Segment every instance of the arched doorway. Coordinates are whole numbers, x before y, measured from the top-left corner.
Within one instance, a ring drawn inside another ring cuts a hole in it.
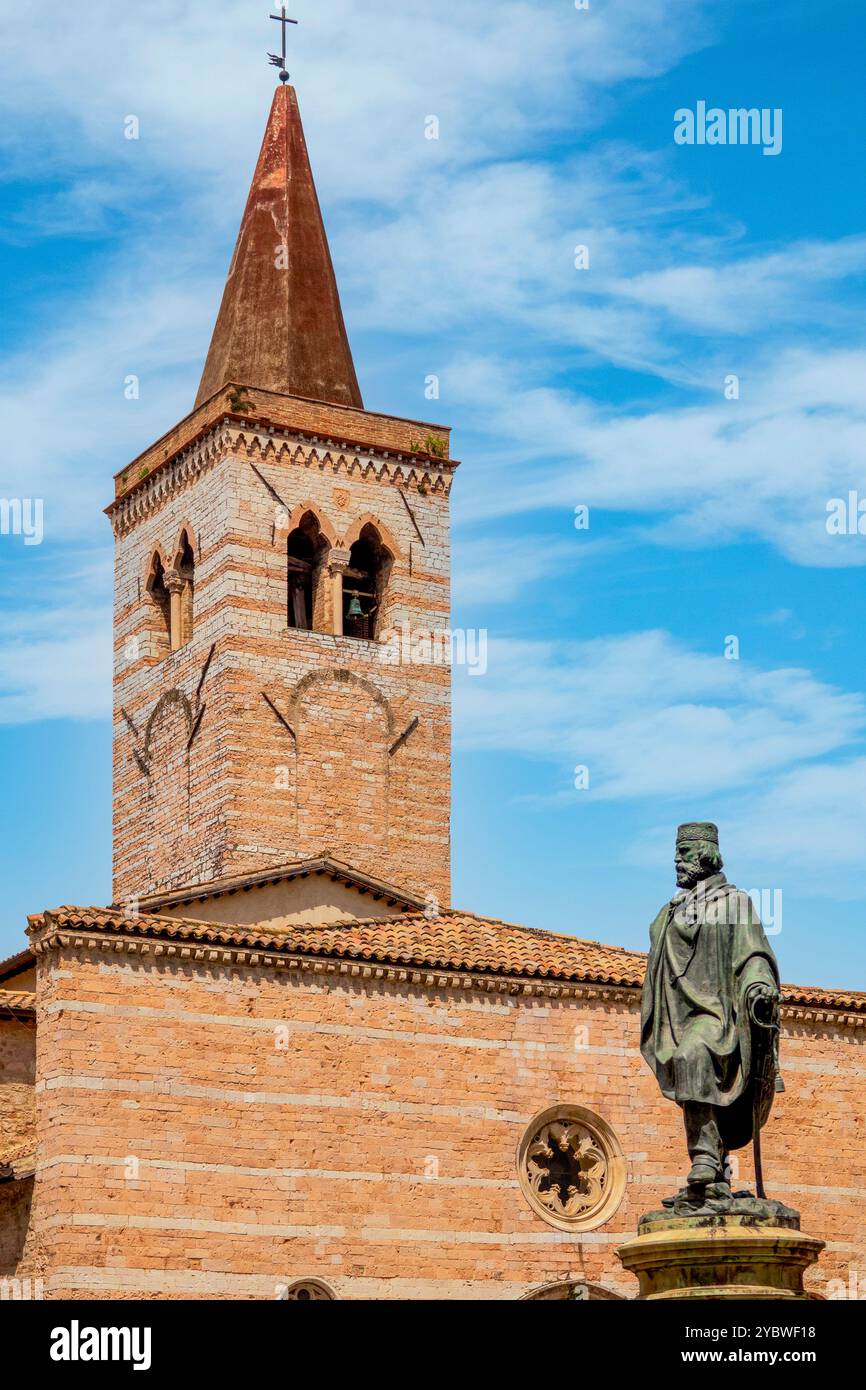
[[[600,1286],[577,1280],[567,1280],[544,1285],[522,1296],[521,1301],[623,1301],[622,1296]]]

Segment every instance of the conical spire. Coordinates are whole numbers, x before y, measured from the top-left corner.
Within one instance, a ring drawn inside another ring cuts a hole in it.
[[[294,89],[287,85],[277,88],[197,397],[197,407],[228,383],[363,408]]]

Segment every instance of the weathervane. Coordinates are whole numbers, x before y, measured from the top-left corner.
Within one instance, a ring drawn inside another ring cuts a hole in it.
[[[273,14],[269,17],[280,23],[282,27],[282,50],[281,55],[269,54],[269,59],[271,64],[280,68],[279,77],[282,84],[289,81],[289,74],[286,68],[287,55],[286,48],[286,25],[291,24],[297,24],[298,20],[287,18],[285,6],[281,6],[281,15]]]

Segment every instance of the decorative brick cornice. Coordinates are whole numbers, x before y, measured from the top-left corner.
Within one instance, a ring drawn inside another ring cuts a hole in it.
[[[39,957],[61,950],[89,951],[115,955],[123,954],[140,960],[192,962],[208,966],[261,968],[386,983],[410,984],[418,987],[478,991],[489,994],[560,999],[594,999],[633,1004],[638,996],[636,990],[612,985],[550,982],[505,975],[488,976],[476,973],[345,960],[297,954],[288,947],[285,952],[223,945],[134,939],[119,935],[109,937],[59,931],[47,934],[33,945]]]
[[[358,444],[332,436],[322,436],[245,421],[228,413],[213,422],[204,433],[144,475],[106,509],[116,536],[125,535],[139,522],[152,514],[193,480],[226,457],[235,456],[254,461],[353,476],[448,496],[458,463],[429,456]]]
[[[200,963],[220,967],[257,967],[445,989],[474,990],[492,994],[528,997],[596,999],[638,1006],[641,982],[633,964],[643,959],[640,953],[629,952],[462,914],[448,913],[429,922],[431,944],[441,922],[458,919],[464,924],[475,921],[480,932],[524,933],[543,950],[560,941],[563,949],[587,948],[586,967],[571,967],[569,977],[551,978],[551,971],[538,975],[531,966],[463,966],[457,957],[451,962],[424,961],[424,946],[414,952],[388,944],[389,932],[404,918],[269,930],[147,915],[131,918],[116,909],[64,909],[31,918],[28,934],[37,957],[65,948],[128,955],[142,959]],[[785,1021],[859,1029],[866,1027],[866,995],[784,986],[782,1014]],[[364,933],[363,956],[358,949],[358,932]],[[381,934],[382,949],[375,948],[376,933]],[[430,956],[442,947],[437,940]],[[421,913],[410,920],[425,921]]]
[[[231,436],[223,419],[207,429],[204,433],[152,471],[145,471],[134,486],[104,510],[110,519],[116,538],[126,534],[137,524],[157,510],[188,483],[206,472],[225,457],[230,450]]]

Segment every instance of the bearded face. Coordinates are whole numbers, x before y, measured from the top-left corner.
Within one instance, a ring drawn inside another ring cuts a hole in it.
[[[679,841],[676,846],[675,863],[677,883],[681,889],[691,889],[707,874],[703,866],[700,843],[695,841]]]

